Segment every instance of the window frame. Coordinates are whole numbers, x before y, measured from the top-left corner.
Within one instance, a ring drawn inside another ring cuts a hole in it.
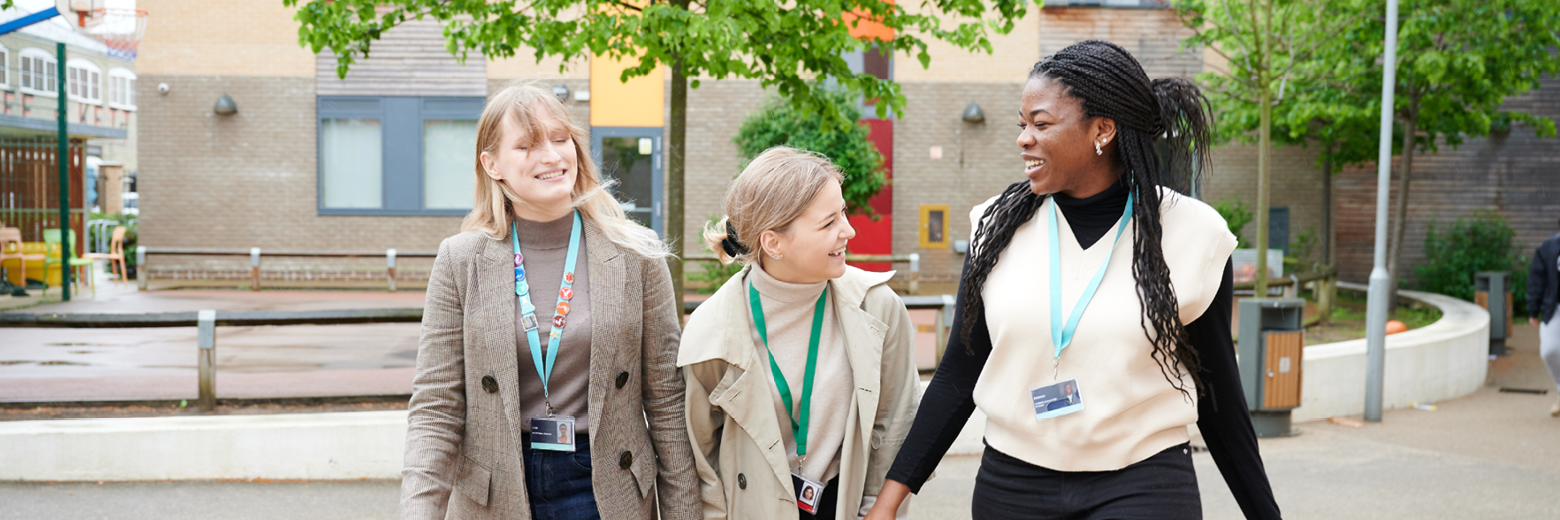
[[[101,69],[97,64],[82,58],[67,59],[66,67],[67,95],[69,100],[84,104],[100,106],[104,104],[102,93],[102,80],[104,75]],[[76,94],[71,92],[71,77],[78,74],[83,77],[73,83],[80,86],[83,94]],[[98,95],[95,98],[84,94],[91,94],[95,88]],[[96,81],[91,80],[92,75],[97,77]]]
[[[316,139],[316,206],[318,215],[435,216],[465,216],[471,209],[428,209],[424,207],[423,181],[424,128],[426,120],[479,120],[486,98],[480,97],[325,96],[317,96]],[[324,151],[323,134],[325,120],[344,118],[378,119],[381,130],[381,207],[372,209],[360,208],[332,208],[324,205]]]
[[[116,68],[109,69],[107,74],[109,95],[106,100],[109,107],[129,111],[135,111],[137,108],[135,97],[135,91],[134,82],[138,81],[138,77],[133,71],[123,68]],[[121,103],[114,98],[115,88],[113,83],[115,79],[122,79],[126,81],[125,94],[128,103]]]
[[[12,85],[9,64],[9,58],[13,55],[7,46],[0,44],[0,89],[9,90]]]
[[[23,80],[28,78],[27,74],[35,74],[29,71],[23,71],[20,66],[21,59],[29,59],[35,62],[41,60],[52,65],[45,67],[44,77],[32,79],[46,79],[49,74],[57,74],[58,63],[55,55],[40,48],[30,47],[21,50],[18,54],[19,72],[18,91],[22,93],[37,96],[54,98],[59,96],[57,90],[59,82],[65,79],[56,77],[55,89],[41,89],[27,86]]]

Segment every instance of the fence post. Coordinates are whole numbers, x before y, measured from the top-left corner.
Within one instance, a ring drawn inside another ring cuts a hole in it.
[[[216,314],[215,310],[199,310],[198,315],[198,397],[199,405],[203,410],[210,411],[214,410],[216,404],[215,395],[215,322]]]
[[[138,290],[143,291],[147,290],[149,276],[147,271],[146,254],[146,247],[137,245],[136,250],[137,280]]]
[[[394,292],[397,290],[396,281],[396,249],[390,247],[386,252],[388,275],[388,287],[390,292]]]
[[[251,291],[260,291],[260,261],[261,249],[257,247],[252,247],[250,251],[252,270],[252,280]]]
[[[919,268],[920,255],[916,253],[909,254],[910,272],[911,270],[908,293],[912,295],[918,294],[918,287],[920,275]]]

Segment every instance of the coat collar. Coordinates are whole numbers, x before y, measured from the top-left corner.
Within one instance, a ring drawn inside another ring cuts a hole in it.
[[[518,439],[524,431],[518,394],[520,359],[517,349],[518,335],[514,318],[518,302],[514,293],[512,243],[505,237],[487,240],[482,253],[478,279],[480,301],[492,303],[486,307],[491,313],[479,319],[476,323],[490,323],[497,327],[494,334],[482,336],[488,341],[478,347],[477,355],[485,356],[497,368],[500,393],[513,438]],[[625,349],[608,348],[613,331],[609,329],[623,307],[615,296],[624,284],[621,250],[604,235],[596,223],[586,217],[583,221],[589,287],[591,296],[591,350],[587,408],[590,416],[590,431],[598,431],[601,408],[609,383],[597,374],[616,364],[613,359]],[[524,368],[532,367],[531,360],[527,359]]]

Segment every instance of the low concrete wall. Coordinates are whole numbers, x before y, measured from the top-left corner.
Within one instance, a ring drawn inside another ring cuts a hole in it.
[[[1428,403],[1465,396],[1475,391],[1484,384],[1488,365],[1489,312],[1474,304],[1444,295],[1402,290],[1398,295],[1440,308],[1443,318],[1428,326],[1387,336],[1384,381],[1383,409],[1408,407],[1413,402]],[[1349,341],[1308,346],[1304,350],[1302,392],[1302,406],[1294,410],[1291,420],[1298,422],[1364,413],[1366,339]],[[1364,291],[1366,286],[1339,282],[1341,288]]]
[[[281,479],[399,479],[407,420],[405,411],[310,414],[102,419],[0,422],[0,480],[57,481],[78,480]]]

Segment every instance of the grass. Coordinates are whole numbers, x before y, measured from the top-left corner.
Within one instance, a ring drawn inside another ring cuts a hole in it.
[[[1366,300],[1361,294],[1349,291],[1339,291],[1328,324],[1309,327],[1306,332],[1306,344],[1311,345],[1365,338]],[[1441,318],[1441,311],[1431,306],[1421,306],[1411,300],[1403,299],[1404,304],[1391,314],[1389,319],[1401,321],[1411,330],[1428,326]]]

